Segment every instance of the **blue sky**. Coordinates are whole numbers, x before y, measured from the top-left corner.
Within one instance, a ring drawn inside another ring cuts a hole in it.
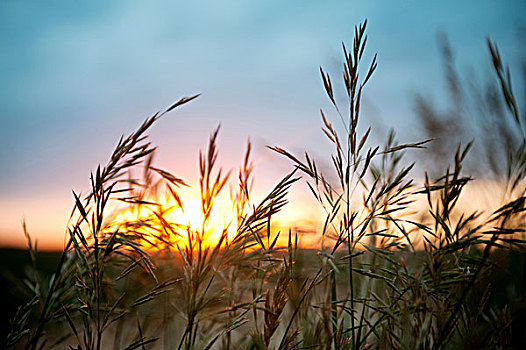
[[[327,107],[318,70],[320,64],[338,81],[341,64],[341,41],[351,43],[354,26],[368,17],[369,53],[378,52],[379,67],[365,95],[364,124],[372,124],[377,140],[381,140],[387,127],[394,127],[402,139],[417,139],[412,99],[416,91],[432,98],[438,105],[444,98],[441,64],[436,37],[439,31],[446,32],[456,53],[458,66],[461,71],[471,67],[483,77],[490,68],[485,41],[488,34],[498,43],[504,57],[515,68],[524,52],[519,47],[518,28],[525,25],[526,1],[240,1],[76,1],[20,1],[0,2],[0,123],[0,223],[0,235],[20,235],[20,222],[24,216],[36,232],[42,220],[52,217],[57,228],[67,215],[71,200],[71,189],[87,189],[89,171],[106,160],[120,135],[132,131],[144,118],[184,95],[203,93],[201,98],[160,122],[152,131],[153,142],[159,146],[158,163],[185,177],[195,177],[198,149],[203,147],[211,130],[221,122],[220,147],[226,167],[236,166],[248,137],[254,142],[257,172],[262,174],[262,187],[269,185],[286,170],[286,164],[263,148],[267,144],[276,144],[298,151],[308,149],[316,152],[325,146],[319,132],[319,107]],[[53,214],[41,208],[54,208]]]

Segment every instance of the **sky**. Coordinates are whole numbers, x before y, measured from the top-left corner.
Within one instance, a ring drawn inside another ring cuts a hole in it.
[[[159,121],[151,131],[152,142],[158,146],[156,163],[195,184],[198,150],[205,147],[209,134],[217,125],[221,125],[219,144],[222,165],[229,170],[240,164],[247,139],[253,143],[257,190],[265,191],[290,169],[290,164],[267,149],[265,145],[278,145],[300,154],[304,149],[321,155],[327,146],[320,131],[319,108],[330,111],[319,73],[320,65],[336,80],[341,76],[341,42],[352,43],[353,27],[367,18],[369,38],[366,59],[377,53],[379,66],[365,93],[363,113],[364,125],[372,124],[375,140],[381,141],[392,126],[403,140],[419,140],[415,124],[414,97],[417,92],[432,99],[438,105],[445,99],[443,75],[436,33],[445,32],[455,52],[460,71],[471,69],[482,75],[490,69],[486,41],[488,35],[497,42],[503,56],[513,69],[517,67],[525,51],[519,47],[519,28],[525,26],[526,1],[291,1],[97,1],[4,1],[0,3],[0,157],[0,245],[15,246],[24,244],[21,222],[25,219],[31,233],[45,250],[58,247],[63,243],[65,224],[73,202],[71,191],[87,192],[90,171],[105,163],[121,135],[131,132],[149,115],[168,106],[181,97],[201,93],[201,97]]]

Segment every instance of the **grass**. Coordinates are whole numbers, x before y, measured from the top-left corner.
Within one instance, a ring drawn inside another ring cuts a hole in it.
[[[416,167],[404,159],[406,149],[426,147],[430,140],[400,145],[392,132],[384,145],[370,145],[371,127],[360,133],[361,97],[376,68],[376,56],[362,69],[366,42],[366,22],[356,27],[351,48],[343,46],[344,62],[343,74],[345,105],[340,105],[329,74],[321,70],[324,88],[334,108],[334,118],[322,110],[322,131],[333,146],[332,172],[322,173],[310,155],[297,156],[278,146],[269,149],[291,160],[292,168],[262,200],[254,202],[251,193],[253,171],[249,145],[238,174],[230,221],[235,230],[211,225],[214,204],[232,175],[218,168],[216,143],[219,129],[212,132],[208,146],[199,156],[199,187],[202,218],[199,228],[169,221],[169,210],[185,207],[179,192],[187,183],[170,172],[153,166],[154,147],[148,143],[146,133],[159,118],[198,97],[183,98],[169,108],[146,119],[137,131],[120,140],[107,165],[91,173],[91,190],[85,195],[73,193],[75,203],[68,228],[69,238],[52,275],[41,274],[38,253],[27,233],[32,267],[24,280],[32,298],[18,309],[4,342],[5,347],[35,349],[58,347],[76,349],[214,349],[218,348],[281,349],[388,349],[511,348],[520,346],[524,329],[524,221],[524,173],[526,165],[523,120],[511,88],[510,77],[493,42],[488,44],[506,108],[520,135],[515,137],[521,142],[507,143],[506,177],[502,179],[509,195],[496,211],[490,213],[466,212],[458,204],[463,191],[473,180],[462,168],[473,144],[459,145],[444,172],[419,184],[412,177]],[[286,196],[292,185],[305,182],[325,214],[319,247],[299,249],[297,233],[275,231],[272,217],[287,204]],[[112,219],[108,208],[111,201],[120,201],[133,216],[123,221]],[[160,198],[169,195],[171,209]],[[514,275],[506,275],[507,268],[515,268]]]

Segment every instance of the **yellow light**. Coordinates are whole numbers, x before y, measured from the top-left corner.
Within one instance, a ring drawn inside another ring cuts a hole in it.
[[[156,205],[146,204],[127,206],[116,213],[106,226],[107,232],[114,232],[116,228],[123,230],[129,230],[144,236],[144,242],[148,241],[158,244],[163,240],[174,246],[188,245],[188,233],[194,238],[198,237],[202,242],[202,246],[211,247],[217,245],[223,232],[226,230],[228,239],[232,239],[236,233],[235,222],[235,213],[232,209],[232,204],[224,195],[214,199],[214,205],[208,220],[205,224],[200,197],[189,191],[184,192],[179,193],[183,205],[182,209],[172,196],[164,195],[151,199],[146,197],[145,201],[156,203]],[[156,249],[146,244],[142,244],[148,249]]]
[[[183,202],[183,209],[178,207],[174,210],[169,211],[166,215],[165,219],[172,223],[176,223],[189,228],[193,231],[197,230],[201,230],[204,218],[202,213],[200,200],[197,198],[192,198]]]

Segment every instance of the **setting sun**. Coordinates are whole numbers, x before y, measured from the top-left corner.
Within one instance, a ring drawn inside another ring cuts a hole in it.
[[[227,229],[227,236],[230,240],[235,234],[235,220],[232,216],[232,205],[228,200],[221,197],[215,201],[209,220],[205,223],[200,198],[189,192],[188,197],[181,196],[182,208],[173,197],[168,195],[146,201],[152,204],[133,204],[117,210],[115,215],[106,226],[106,230],[110,231],[116,227],[132,229],[147,235],[149,244],[159,244],[163,242],[175,245],[187,245],[188,234],[197,235],[202,238],[204,245],[210,247],[216,245],[223,231]]]
[[[169,222],[178,223],[184,226],[185,225],[193,230],[200,230],[203,224],[204,217],[201,208],[201,204],[199,198],[190,198],[184,202],[184,207],[182,208],[174,206],[174,210],[167,212],[165,217]]]

